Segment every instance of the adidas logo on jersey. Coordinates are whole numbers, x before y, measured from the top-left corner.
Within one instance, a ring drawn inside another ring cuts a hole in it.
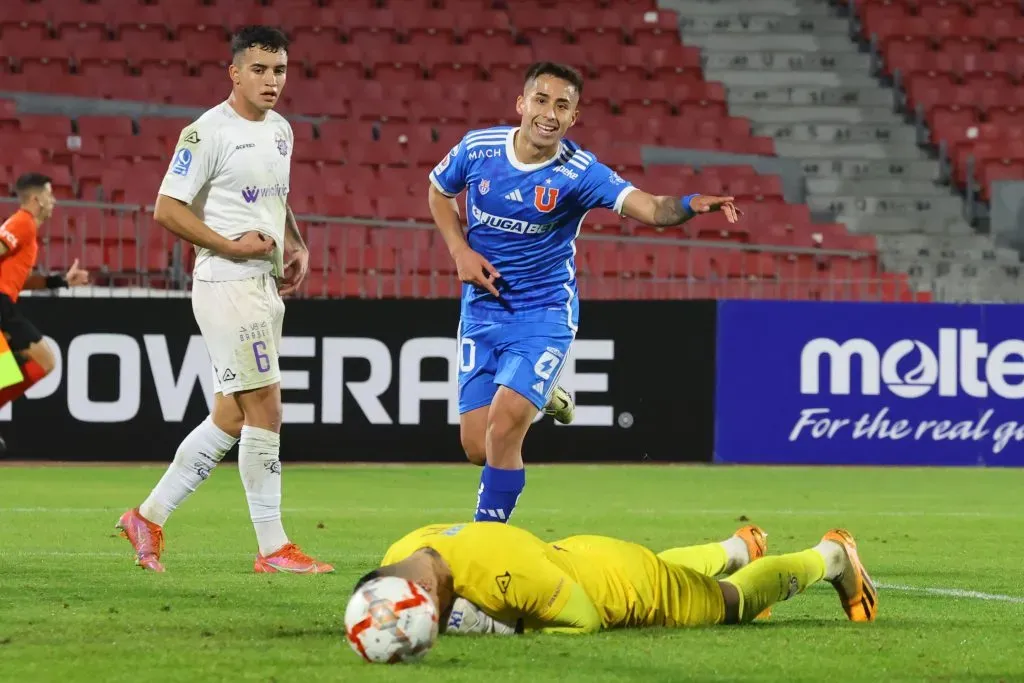
[[[517,189],[505,195],[504,194],[504,199],[510,201],[523,202],[523,198],[519,190]]]

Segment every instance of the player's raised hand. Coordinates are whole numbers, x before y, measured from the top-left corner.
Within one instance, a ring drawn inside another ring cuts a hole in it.
[[[727,219],[730,223],[736,223],[742,213],[736,206],[734,202],[734,197],[725,197],[705,195],[699,195],[691,199],[690,204],[692,210],[697,214],[721,211],[726,215]]]
[[[83,286],[89,284],[89,272],[79,266],[79,260],[75,259],[65,276],[68,286]]]
[[[495,285],[495,280],[502,277],[495,267],[481,255],[467,246],[456,253],[454,257],[458,275],[462,282],[476,285],[484,288],[496,297],[500,297],[500,293]]]
[[[289,253],[284,266],[284,275],[279,284],[279,294],[282,296],[287,296],[295,292],[299,287],[303,281],[308,271],[309,263],[309,253],[307,249],[303,248]]]
[[[259,258],[267,256],[273,252],[274,246],[273,240],[259,232],[255,231],[251,231],[245,233],[237,239],[231,242],[231,250],[229,256],[237,258]]]

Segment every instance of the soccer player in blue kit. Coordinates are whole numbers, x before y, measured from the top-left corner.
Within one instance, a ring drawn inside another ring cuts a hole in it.
[[[474,520],[507,522],[526,483],[521,447],[531,423],[550,400],[576,332],[579,318],[574,243],[586,214],[593,208],[606,208],[652,226],[676,226],[699,214],[721,210],[732,223],[741,215],[732,198],[700,195],[656,196],[641,191],[563,136],[577,120],[584,79],[574,68],[544,61],[529,67],[516,107],[522,118],[519,127],[501,126],[469,132],[430,173],[429,208],[450,252],[463,285],[458,340],[460,428],[462,445],[470,462],[483,465]],[[455,197],[466,189],[467,230],[464,234]]]

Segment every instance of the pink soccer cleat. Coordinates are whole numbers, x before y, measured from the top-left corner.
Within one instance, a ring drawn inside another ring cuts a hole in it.
[[[295,544],[289,543],[266,557],[258,552],[254,565],[254,572],[259,573],[275,573],[279,572],[301,574],[310,574],[331,573],[335,571],[332,565],[318,561],[302,552]]]
[[[147,520],[140,515],[138,507],[124,512],[115,527],[121,530],[120,535],[131,543],[136,553],[136,564],[144,569],[157,572],[165,572],[164,568],[159,560],[164,546],[162,527]]]

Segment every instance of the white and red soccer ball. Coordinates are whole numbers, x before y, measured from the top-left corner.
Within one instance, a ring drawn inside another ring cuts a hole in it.
[[[433,601],[421,587],[410,581],[396,577],[381,577],[365,583],[352,595],[347,606],[344,619],[347,639],[353,650],[367,661],[373,663],[390,663],[411,662],[421,659],[435,643],[438,635],[438,613]]]

